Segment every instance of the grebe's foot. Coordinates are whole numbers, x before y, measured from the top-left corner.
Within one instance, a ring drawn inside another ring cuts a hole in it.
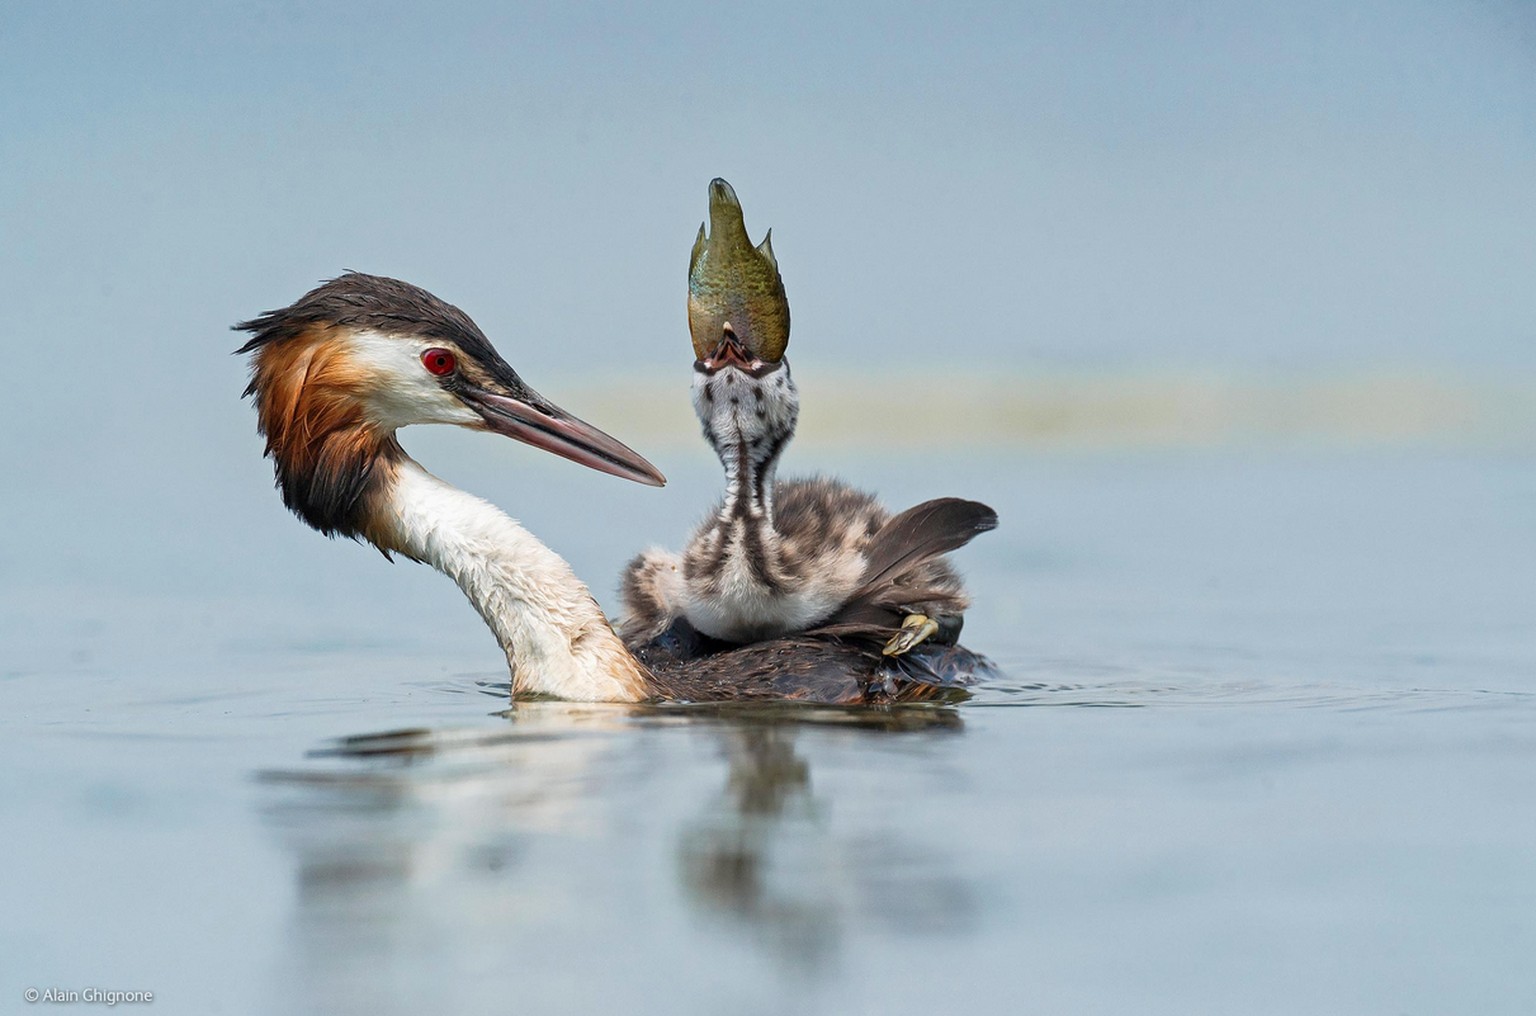
[[[883,655],[892,656],[904,654],[939,631],[940,627],[937,621],[921,613],[908,614],[902,624],[902,630],[889,639],[882,651]]]

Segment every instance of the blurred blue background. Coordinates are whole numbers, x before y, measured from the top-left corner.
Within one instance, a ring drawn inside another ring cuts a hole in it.
[[[910,1011],[1289,1012],[1532,1011],[1531,678],[1536,657],[1536,8],[1521,2],[614,4],[8,3],[0,16],[0,644],[0,806],[12,855],[0,1009],[30,983],[158,990],[164,1012],[504,1011],[509,1003],[577,1010],[690,1011]],[[834,470],[902,505],[945,493],[987,499],[1004,524],[958,557],[977,596],[966,639],[1000,659],[1013,680],[926,733],[874,741],[841,729],[687,725],[533,705],[506,723],[503,662],[483,624],[441,576],[305,530],[273,495],[230,326],[349,268],[410,279],[467,310],[531,385],[650,455],[673,482],[649,491],[486,436],[426,427],[402,440],[429,469],[507,508],[566,557],[610,610],[619,566],[643,543],[677,544],[721,485],[686,401],[685,261],[715,175],[737,187],[754,237],[771,226],[796,320],[790,350],[806,407],[784,471]],[[514,747],[340,775],[335,796],[277,797],[251,775],[296,766],[325,739],[386,728],[464,726]],[[687,882],[698,840],[769,873],[732,898]],[[737,814],[729,793],[767,771],[789,817]],[[598,942],[606,962],[569,962]]]
[[[998,365],[1535,366],[1536,234],[1536,15],[1524,3],[786,4],[735,12],[714,4],[144,4],[70,6],[10,3],[0,24],[0,183],[7,334],[36,344],[50,336],[141,392],[187,399],[192,351],[227,346],[230,318],[280,303],[345,266],[410,278],[467,306],[531,373],[676,363],[681,269],[712,175],[737,184],[755,232],[774,224],[806,358]]]

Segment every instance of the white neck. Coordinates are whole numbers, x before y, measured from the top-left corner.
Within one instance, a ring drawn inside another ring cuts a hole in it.
[[[436,567],[458,584],[496,635],[512,669],[514,693],[549,695],[578,701],[640,701],[650,696],[645,673],[624,647],[586,586],[576,577],[568,563],[499,509],[434,477],[413,460],[404,459],[389,490],[383,521],[395,548]]]
[[[696,369],[693,378],[693,403],[706,437],[718,455],[726,472],[726,494],[721,504],[719,520],[726,525],[743,516],[760,525],[768,536],[773,537],[773,489],[778,458],[795,431],[798,414],[798,394],[786,357],[778,368],[758,378],[730,367],[711,375]]]

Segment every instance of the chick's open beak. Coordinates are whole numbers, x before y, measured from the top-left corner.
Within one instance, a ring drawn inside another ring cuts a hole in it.
[[[726,367],[734,367],[755,377],[760,377],[778,368],[781,362],[768,362],[755,355],[748,346],[740,341],[732,331],[726,330],[721,339],[706,356],[696,362],[696,368],[711,375]]]

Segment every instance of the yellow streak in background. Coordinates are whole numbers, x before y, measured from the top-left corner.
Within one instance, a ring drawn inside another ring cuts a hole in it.
[[[928,375],[834,371],[815,367],[796,372],[803,407],[796,445],[857,448],[995,448],[1093,450],[1269,446],[1476,448],[1536,452],[1536,374],[1493,379],[1402,371],[1378,371],[1326,377],[1238,375],[1213,372],[1093,374]],[[583,383],[574,378],[560,388],[577,404],[608,421],[622,420],[625,439],[643,447],[690,444],[700,441],[687,390],[687,369],[677,374]]]

